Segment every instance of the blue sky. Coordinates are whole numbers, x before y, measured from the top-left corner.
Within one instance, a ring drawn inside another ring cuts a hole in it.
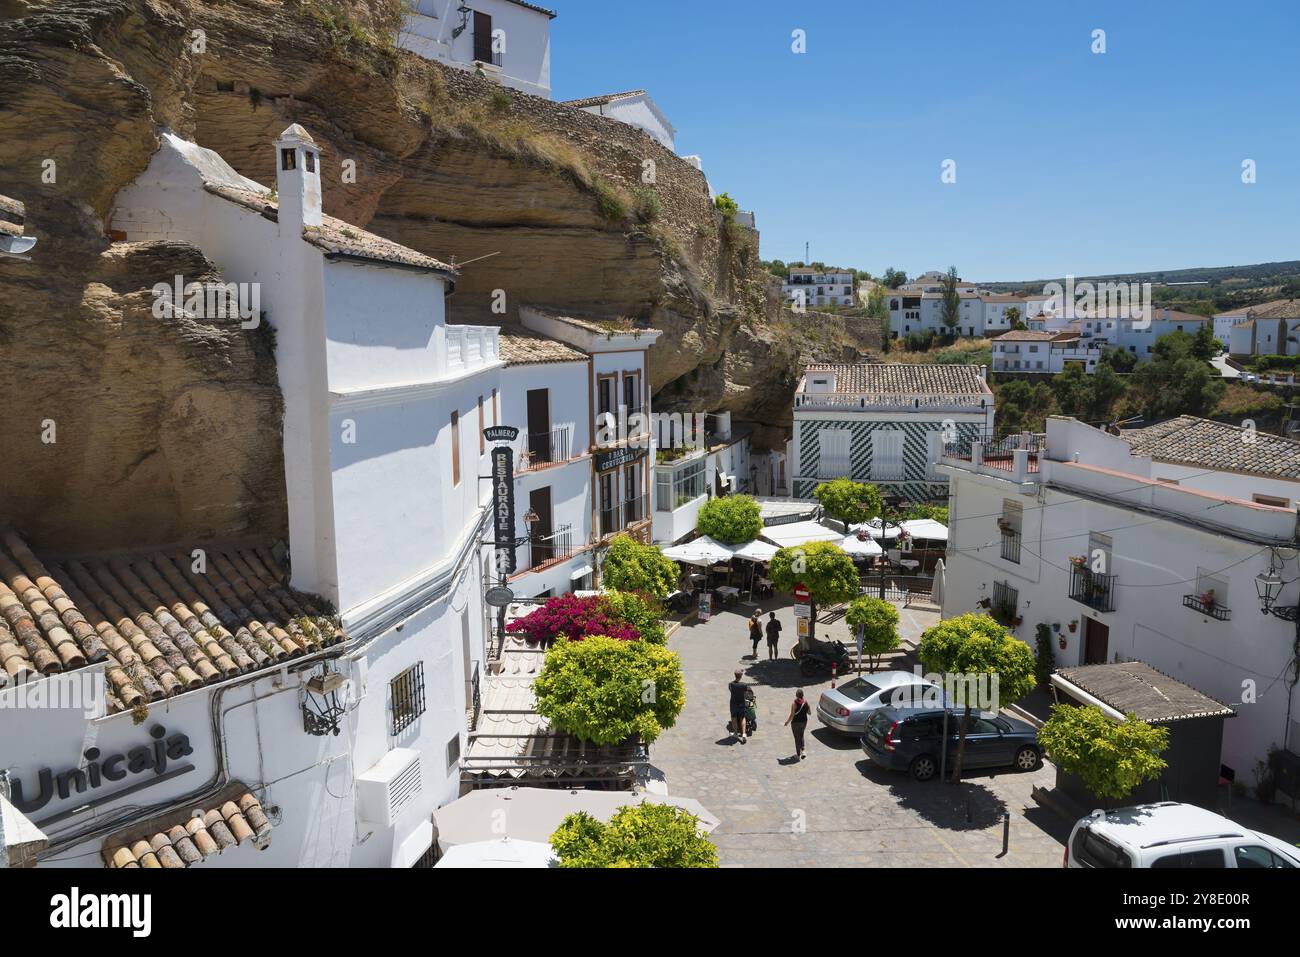
[[[914,273],[956,265],[964,278],[991,281],[1300,259],[1300,2],[1086,2],[792,0],[553,0],[559,16],[552,24],[552,82],[557,100],[645,87],[678,130],[678,152],[701,154],[711,183],[757,213],[764,259],[802,260],[807,240],[813,260],[881,272],[889,265]],[[956,160],[956,184],[939,182],[943,160]],[[1257,183],[1241,183],[1242,160],[1257,162]],[[1091,53],[1092,30],[1105,29],[1107,53]],[[807,33],[807,53],[791,53],[791,31]]]

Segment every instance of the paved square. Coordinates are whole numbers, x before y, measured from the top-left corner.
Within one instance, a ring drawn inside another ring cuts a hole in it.
[[[763,619],[774,609],[783,625],[780,660],[768,662],[765,642],[759,644],[759,661],[752,658],[746,622],[753,606],[738,605],[703,624],[688,622],[670,638],[670,647],[683,658],[688,700],[679,721],[651,747],[651,762],[665,774],[670,794],[698,799],[723,821],[713,835],[723,866],[873,867],[878,866],[969,866],[1060,867],[1068,827],[1030,798],[1032,785],[1050,786],[1055,773],[1049,764],[1033,773],[971,771],[960,788],[934,781],[919,784],[905,774],[881,771],[870,764],[856,740],[821,727],[814,713],[808,725],[806,761],[795,761],[792,734],[783,724],[796,688],[803,687],[813,707],[829,680],[808,684],[788,652],[795,640],[794,616],[788,599],[762,603]],[[745,745],[737,743],[727,731],[727,684],[738,666],[755,687],[759,728]],[[900,608],[900,632],[914,644],[923,629],[939,619],[936,612]],[[831,625],[818,624],[818,638],[851,641],[843,620]],[[1010,812],[1009,852],[1002,856],[1005,812]],[[895,667],[912,668],[912,658],[898,658]],[[965,817],[969,795],[970,823]]]

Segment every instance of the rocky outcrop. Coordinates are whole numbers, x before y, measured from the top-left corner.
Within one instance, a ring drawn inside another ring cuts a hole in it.
[[[270,141],[292,121],[309,128],[321,147],[325,210],[431,255],[464,264],[450,308],[452,322],[501,322],[526,303],[614,312],[665,331],[650,360],[661,408],[728,408],[738,419],[777,424],[789,418],[789,397],[804,347],[797,328],[782,320],[770,280],[757,270],[758,235],[725,222],[712,206],[702,174],[636,128],[501,88],[471,74],[423,61],[384,40],[393,2],[234,0],[0,0],[0,147],[0,192],[27,203],[27,232],[40,240],[31,262],[0,261],[0,351],[7,372],[0,386],[10,455],[0,473],[0,517],[41,511],[47,524],[23,527],[38,547],[88,528],[106,542],[148,544],[283,525],[283,480],[279,460],[279,402],[270,355],[243,332],[197,322],[161,322],[148,315],[144,298],[154,283],[194,271],[197,249],[112,245],[105,232],[115,194],[145,168],[164,126],[213,149],[245,176],[272,183]],[[58,443],[45,446],[36,425],[48,417],[59,422]],[[492,312],[495,290],[504,290],[509,315]]]

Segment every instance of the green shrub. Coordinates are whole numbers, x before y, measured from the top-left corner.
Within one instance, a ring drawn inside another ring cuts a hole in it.
[[[1064,772],[1078,776],[1091,793],[1102,799],[1120,800],[1128,796],[1139,784],[1157,778],[1167,764],[1160,756],[1168,742],[1168,728],[1145,724],[1130,713],[1123,722],[1114,722],[1095,706],[1053,705],[1050,717],[1039,731],[1038,740],[1054,763]]]
[[[549,841],[563,868],[713,868],[718,866],[716,847],[698,831],[698,819],[692,814],[668,804],[646,803],[621,807],[611,817],[608,823],[603,823],[584,812],[568,815]]]
[[[880,515],[883,503],[882,497],[876,486],[866,483],[860,483],[846,477],[821,483],[815,487],[813,494],[827,514],[849,525],[861,523]]]
[[[676,564],[665,556],[657,546],[641,543],[626,534],[620,534],[613,539],[606,551],[601,576],[602,583],[605,587],[623,592],[644,592],[658,599],[664,598],[675,589],[678,579],[678,570]]]
[[[715,198],[714,205],[723,215],[726,220],[731,221],[739,211],[739,207],[735,200],[730,197],[728,193],[722,193]]]
[[[662,621],[663,609],[657,598],[646,593],[621,592],[616,590],[607,590],[602,596],[607,602],[613,614],[634,627],[640,634],[641,640],[661,645],[667,643]]]
[[[875,671],[883,655],[896,649],[902,643],[898,633],[899,613],[891,603],[872,596],[862,596],[855,599],[849,604],[846,615],[846,621],[855,631],[860,625],[863,630],[863,654],[868,657],[870,670]]]
[[[643,224],[649,224],[658,220],[662,214],[662,206],[660,198],[656,191],[650,188],[640,188],[633,191],[636,218]]]
[[[620,224],[626,219],[628,210],[622,190],[602,177],[597,176],[592,179],[592,186],[595,193],[598,207],[601,217],[612,224]]]
[[[710,499],[700,510],[697,516],[696,527],[698,531],[726,544],[743,544],[754,540],[762,530],[763,525],[759,504],[751,497],[744,494]]]

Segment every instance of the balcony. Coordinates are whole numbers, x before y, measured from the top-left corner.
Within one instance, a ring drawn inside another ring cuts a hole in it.
[[[637,523],[650,518],[648,496],[643,495],[614,504],[605,506],[600,509],[600,536],[604,537],[616,534]]]
[[[546,432],[528,433],[521,437],[517,452],[518,458],[516,473],[534,471],[549,465],[566,461],[571,457],[571,446],[572,426],[562,426]]]
[[[534,537],[517,551],[517,575],[539,570],[570,558],[589,547],[587,542],[574,532],[571,523],[558,526],[550,535],[539,535]]]
[[[1001,555],[1002,559],[1016,564],[1020,564],[1021,546],[1021,532],[1009,527],[1001,527]]]
[[[493,326],[449,325],[444,326],[444,343],[443,364],[446,375],[454,375],[469,372],[492,364],[499,360],[499,327]]]
[[[1212,596],[1202,595],[1184,595],[1182,601],[1183,605],[1201,614],[1223,621],[1231,620],[1231,610],[1217,603]]]
[[[1117,576],[1097,573],[1086,567],[1075,564],[1071,567],[1069,593],[1070,598],[1098,611],[1110,612],[1115,610],[1114,593]]]

